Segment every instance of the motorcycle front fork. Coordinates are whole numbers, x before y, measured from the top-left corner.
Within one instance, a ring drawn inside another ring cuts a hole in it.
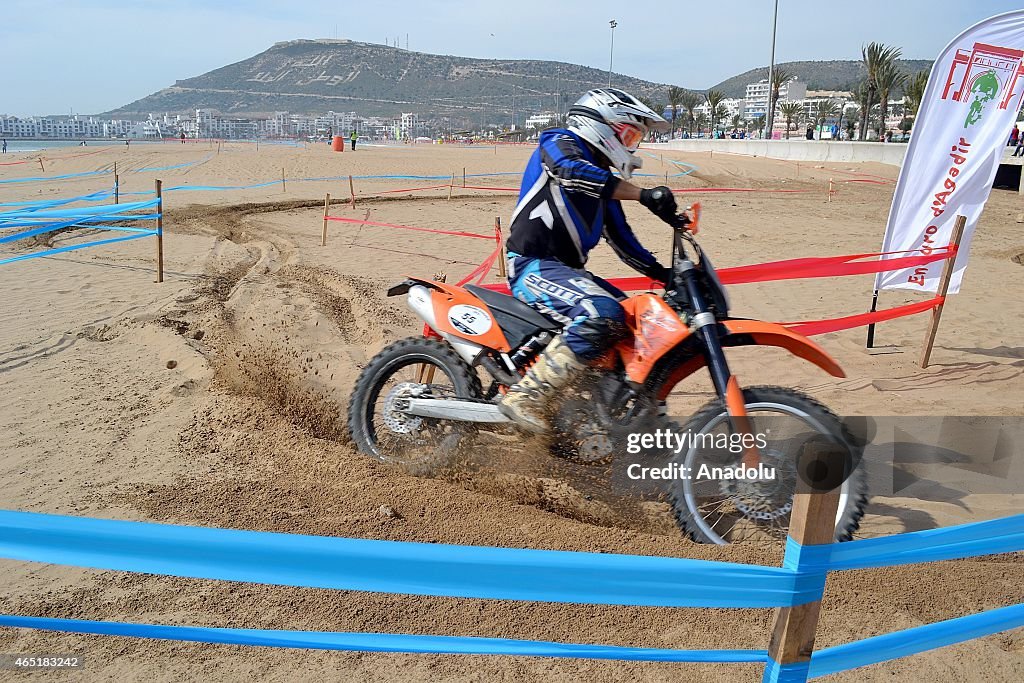
[[[681,277],[694,311],[691,322],[703,346],[705,359],[716,393],[727,409],[730,425],[735,434],[753,435],[753,428],[747,413],[743,393],[735,376],[731,372],[722,346],[719,339],[717,321],[714,315],[709,309],[704,296],[698,285],[692,261],[684,259],[681,263]],[[754,445],[745,450],[742,461],[744,466],[756,468],[760,461],[760,453]]]

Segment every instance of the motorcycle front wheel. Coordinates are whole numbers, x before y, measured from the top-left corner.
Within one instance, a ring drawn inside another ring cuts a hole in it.
[[[841,445],[850,452],[849,471],[842,482],[834,537],[836,541],[849,541],[858,527],[868,500],[865,470],[859,463],[862,444],[847,430],[840,418],[823,405],[805,394],[782,387],[763,386],[744,389],[743,394],[753,433],[762,437],[761,460],[773,477],[738,479],[732,477],[744,454],[729,441],[732,432],[726,408],[720,400],[711,401],[693,416],[683,428],[688,444],[673,460],[683,474],[673,481],[670,499],[677,523],[685,533],[698,542],[724,544],[753,540],[784,539],[788,533],[793,499],[797,482],[797,461],[802,448],[813,441],[824,439]]]

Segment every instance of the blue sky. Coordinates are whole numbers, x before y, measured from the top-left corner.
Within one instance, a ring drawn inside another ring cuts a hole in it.
[[[371,2],[328,0],[206,0],[3,0],[0,28],[0,113],[18,114],[91,113],[112,109],[184,79],[251,56],[279,41],[300,38],[337,37],[379,43],[396,39],[418,51],[478,57],[550,59],[607,68],[609,57],[609,19],[616,19],[614,71],[656,81],[704,89],[733,75],[769,62],[772,0],[733,0],[729,3],[685,0],[641,4],[598,0],[518,0],[514,3],[471,0],[434,0],[430,2]],[[988,16],[1021,7],[1019,0],[923,0],[839,2],[828,0],[780,0],[777,60],[859,59],[861,44],[874,40],[901,46],[906,57],[931,59],[962,29]]]

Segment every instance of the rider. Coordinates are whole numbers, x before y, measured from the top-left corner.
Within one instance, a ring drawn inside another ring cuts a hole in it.
[[[604,88],[589,91],[569,109],[566,127],[544,130],[526,168],[507,246],[509,283],[514,296],[566,326],[519,382],[510,388],[499,404],[502,413],[524,428],[538,433],[547,430],[546,408],[554,393],[628,334],[621,300],[626,296],[618,289],[584,269],[589,254],[603,236],[627,265],[659,282],[668,282],[671,272],[638,242],[624,215],[621,200],[636,200],[668,223],[674,220],[678,209],[670,188],[643,189],[626,181],[643,162],[633,154],[648,131],[665,132],[669,125],[664,119],[634,97],[618,89]]]

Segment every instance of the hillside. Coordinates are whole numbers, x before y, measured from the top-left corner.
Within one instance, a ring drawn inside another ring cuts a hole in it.
[[[298,40],[276,44],[258,55],[193,78],[177,81],[174,85],[111,112],[114,116],[155,112],[184,112],[199,107],[217,109],[224,113],[356,111],[365,115],[393,115],[403,111],[415,111],[423,115],[451,116],[476,121],[507,117],[510,110],[531,111],[565,107],[587,89],[607,84],[607,71],[571,64],[537,60],[489,60],[413,52],[394,47],[343,40]],[[619,74],[613,74],[613,84],[643,97],[663,90],[667,86]]]
[[[323,113],[329,111],[355,111],[361,114],[391,116],[414,110],[422,117],[451,117],[453,125],[507,122],[511,111],[533,113],[546,110],[563,110],[585,90],[607,84],[607,71],[579,65],[541,60],[493,60],[421,53],[390,46],[345,40],[320,39],[282,42],[251,58],[182,81],[106,114],[115,117],[169,112],[182,113],[203,107],[234,115],[263,114],[281,110],[296,113]],[[790,62],[779,64],[806,81],[810,89],[849,90],[864,74],[859,60]],[[665,105],[667,85],[614,73],[612,84]],[[743,97],[747,84],[767,77],[767,66],[737,75],[712,87],[731,97]],[[913,73],[931,66],[927,60],[908,60],[900,63],[904,70]]]
[[[810,90],[850,90],[866,75],[861,61],[852,60],[836,60],[832,61],[800,61],[778,64],[805,82]],[[759,68],[750,70],[721,82],[711,87],[725,93],[729,97],[744,97],[746,85],[768,77],[768,66]],[[931,68],[931,60],[900,60],[899,64],[902,69],[911,74]],[[897,91],[894,96],[899,97],[903,91]]]

